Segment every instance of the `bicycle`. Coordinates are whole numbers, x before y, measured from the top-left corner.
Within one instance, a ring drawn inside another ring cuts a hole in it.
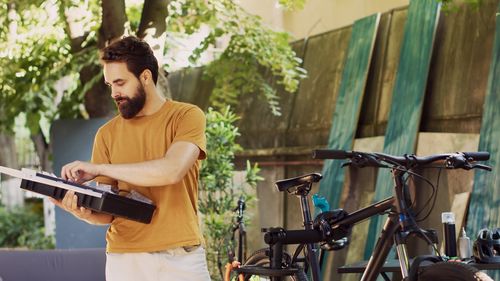
[[[246,233],[246,229],[244,223],[244,212],[246,205],[244,198],[240,197],[237,202],[237,207],[232,211],[236,212],[236,219],[233,224],[231,228],[232,235],[231,236],[231,246],[227,248],[228,261],[224,267],[224,271],[223,275],[221,269],[221,274],[224,280],[231,280],[231,274],[234,268],[242,264],[245,259],[246,261],[246,252],[247,246]],[[237,246],[237,255],[232,246],[235,245],[236,236],[236,232],[238,233]],[[219,268],[221,268],[221,263],[219,260]]]
[[[264,240],[270,246],[265,256],[259,257],[262,265],[267,260],[266,266],[246,264],[237,270],[246,276],[255,275],[270,276],[271,281],[279,281],[285,276],[293,276],[295,280],[307,280],[306,274],[300,274],[302,268],[296,265],[302,261],[305,267],[310,267],[313,281],[321,281],[318,257],[314,243],[334,245],[347,237],[352,227],[357,223],[376,215],[388,213],[386,221],[362,276],[360,281],[374,281],[380,273],[385,280],[389,280],[387,276],[380,271],[393,245],[396,244],[396,250],[403,280],[413,281],[422,280],[428,281],[437,280],[443,281],[454,280],[464,281],[493,280],[470,265],[458,262],[446,262],[446,258],[442,257],[437,247],[438,240],[436,232],[430,229],[426,230],[419,227],[412,209],[413,207],[404,175],[422,177],[412,170],[419,168],[475,169],[492,170],[489,166],[474,163],[478,161],[485,161],[489,159],[489,152],[466,152],[434,155],[423,157],[414,155],[394,156],[386,154],[335,150],[315,150],[312,158],[319,159],[350,160],[342,166],[390,168],[394,179],[394,195],[390,197],[349,214],[340,209],[322,213],[311,221],[306,197],[301,195],[301,205],[303,214],[304,230],[287,230],[276,228],[266,231]],[[430,255],[416,257],[411,264],[406,248],[407,239],[414,236],[430,244],[434,252]],[[279,191],[294,189],[299,190],[322,178],[318,173],[276,182]],[[283,246],[287,244],[299,244],[297,251],[289,261],[283,263]],[[306,251],[304,259],[298,259],[297,252],[304,244]],[[420,266],[424,262],[431,263],[430,265]]]
[[[350,230],[342,226],[335,230],[329,229],[329,221],[335,221],[347,215],[346,212],[340,209],[321,213],[312,221],[308,197],[312,184],[317,182],[323,177],[318,173],[309,174],[278,181],[275,184],[280,192],[286,191],[291,194],[296,195],[300,201],[304,230],[286,230],[280,227],[271,228],[263,230],[265,243],[269,245],[269,248],[261,249],[253,253],[245,262],[241,267],[233,269],[247,280],[253,275],[266,276],[270,277],[270,280],[281,280],[286,277],[292,280],[299,281],[308,280],[306,273],[309,269],[314,281],[319,280],[320,272],[320,260],[316,257],[319,253],[315,243],[321,243],[319,256],[322,256],[322,251],[341,249],[347,244],[347,236]],[[293,255],[288,254],[283,249],[283,245],[299,244]]]

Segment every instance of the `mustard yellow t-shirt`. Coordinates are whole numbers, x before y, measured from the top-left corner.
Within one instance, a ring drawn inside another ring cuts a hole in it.
[[[148,116],[137,117],[127,120],[118,115],[100,128],[95,136],[92,158],[92,163],[105,163],[116,164],[141,162],[160,158],[164,156],[171,145],[177,141],[186,141],[197,145],[200,149],[199,159],[179,184],[157,187],[141,187],[104,177],[97,177],[96,181],[117,186],[121,192],[128,192],[132,189],[151,199],[157,207],[150,224],[145,224],[117,217],[112,222],[107,232],[107,251],[119,253],[128,252],[149,252],[184,246],[200,244],[203,240],[199,227],[197,212],[198,190],[198,179],[200,164],[200,160],[206,158],[205,118],[204,113],[196,106],[185,103],[170,101],[166,101],[160,110],[153,114]]]

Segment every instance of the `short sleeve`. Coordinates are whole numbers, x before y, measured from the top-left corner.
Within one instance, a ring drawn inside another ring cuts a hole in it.
[[[99,129],[95,136],[92,153],[91,163],[98,164],[110,164],[110,159],[108,147],[105,141],[104,135],[101,129]],[[118,185],[117,184],[116,180],[111,178],[102,176],[99,176],[94,179],[97,182],[114,186]]]
[[[206,137],[205,133],[206,121],[205,115],[202,110],[197,107],[193,106],[184,112],[184,113],[179,119],[174,137],[173,142],[181,141],[185,141],[190,142],[198,146],[200,150],[200,154],[198,159],[206,159]]]

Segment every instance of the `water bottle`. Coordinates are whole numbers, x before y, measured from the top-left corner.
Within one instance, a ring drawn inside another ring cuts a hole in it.
[[[315,213],[318,214],[322,212],[326,212],[330,210],[330,206],[327,199],[323,196],[320,195],[316,193],[317,194],[313,194],[312,197],[313,204],[315,208]]]
[[[462,260],[471,258],[472,254],[471,241],[469,237],[467,237],[466,233],[464,228],[462,228],[461,235],[458,241],[459,255]]]

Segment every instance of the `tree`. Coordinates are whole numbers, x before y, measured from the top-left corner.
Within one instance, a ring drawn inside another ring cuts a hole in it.
[[[109,90],[104,85],[98,59],[98,50],[108,42],[127,34],[134,34],[147,40],[161,59],[167,52],[165,45],[167,32],[192,34],[202,26],[209,26],[212,30],[191,56],[193,62],[211,45],[215,44],[217,38],[224,36],[229,39],[229,44],[221,56],[208,67],[208,75],[216,81],[212,103],[220,108],[227,103],[233,103],[238,95],[259,92],[264,94],[275,114],[279,114],[279,107],[274,90],[261,75],[260,67],[268,69],[275,75],[288,91],[294,92],[305,71],[299,67],[300,63],[289,46],[287,34],[270,30],[262,25],[260,19],[247,13],[231,0],[145,0],[143,4],[127,5],[125,0],[20,0],[0,0],[0,62],[2,66],[0,73],[0,132],[11,132],[15,117],[25,114],[43,169],[50,170],[50,145],[47,137],[40,128],[40,124],[49,124],[58,118],[99,117],[114,115],[115,109],[107,94]],[[292,9],[302,6],[305,0],[278,0],[284,6]],[[165,72],[160,72],[160,88],[168,97],[169,93]],[[57,87],[63,77],[69,87]]]
[[[207,66],[207,74],[216,82],[211,101],[215,107],[223,108],[228,103],[234,103],[239,95],[253,93],[262,93],[268,101],[272,112],[279,115],[279,105],[274,89],[265,82],[262,69],[268,69],[290,93],[297,89],[299,80],[305,76],[305,72],[288,44],[289,38],[287,34],[273,31],[263,26],[259,18],[249,14],[231,0],[145,0],[143,4],[127,5],[125,0],[0,0],[0,86],[0,132],[12,132],[15,118],[24,114],[44,170],[50,171],[50,145],[45,128],[57,119],[99,117],[113,115],[115,110],[104,84],[98,60],[98,50],[108,42],[127,34],[135,34],[149,42],[159,59],[161,69],[165,71],[163,56],[168,53],[166,42],[167,33],[175,35],[181,33],[192,34],[203,26],[209,26],[211,31],[192,54],[191,60],[194,64],[202,53],[215,43],[217,38],[228,38],[228,45],[219,58]],[[214,136],[231,137],[231,145],[215,153],[219,156],[212,162],[205,164],[200,197],[207,199],[199,206],[205,213],[205,224],[212,233],[208,236],[216,240],[221,237],[217,231],[228,228],[220,218],[227,218],[227,210],[236,193],[231,188],[232,162],[236,146],[233,140],[238,131],[231,125],[235,117],[228,111],[218,114],[211,110],[207,117],[214,119]],[[169,96],[168,83],[164,71],[160,71],[159,87],[165,95]],[[302,6],[305,0],[279,0],[280,4],[291,9]],[[257,168],[249,165],[247,182],[255,185]],[[225,174],[215,179],[211,177],[215,172],[206,172],[213,168]],[[223,124],[223,130],[216,130],[218,123]],[[219,186],[218,180],[224,180],[223,186]],[[217,198],[210,197],[212,193],[218,194]]]

